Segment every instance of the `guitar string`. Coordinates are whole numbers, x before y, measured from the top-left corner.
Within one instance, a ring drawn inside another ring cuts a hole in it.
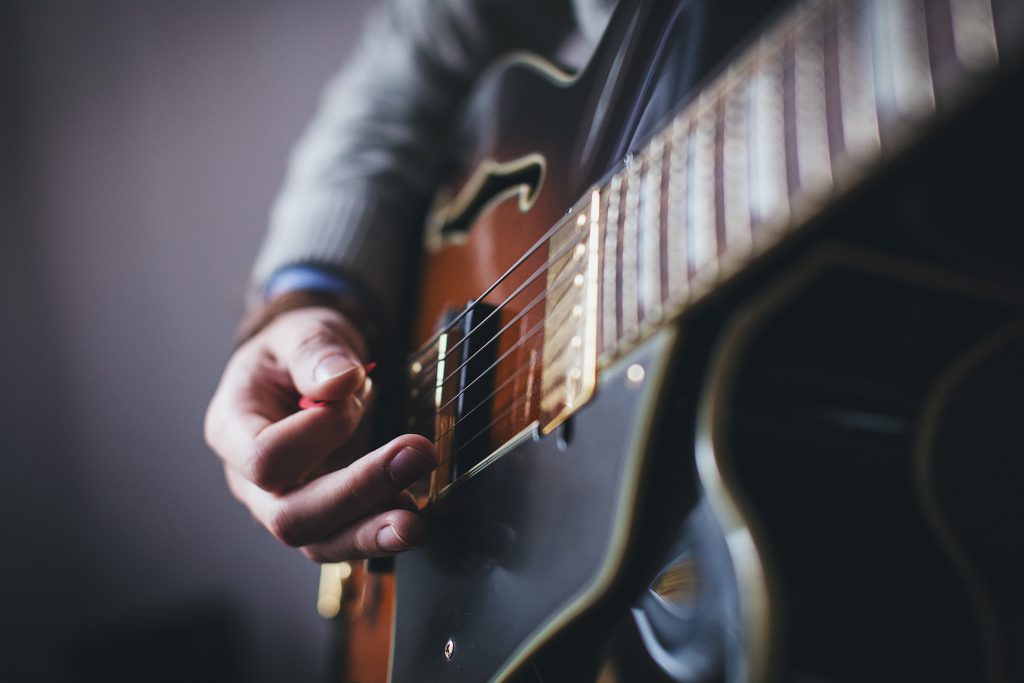
[[[454,458],[474,441],[484,434],[506,414],[519,403],[528,398],[528,395],[524,395],[510,402],[500,413],[495,414],[494,418],[486,427],[475,434],[450,456],[441,462],[447,462]],[[442,437],[452,431],[459,422],[456,422],[456,424],[442,435]],[[523,366],[515,373],[517,374],[529,366]],[[493,392],[488,398],[493,397]],[[784,62],[789,62],[787,58]],[[502,384],[507,384],[507,380],[506,382]]]
[[[511,400],[500,412],[495,414],[490,422],[483,428],[477,432],[469,439],[447,457],[439,461],[438,466],[442,465],[449,462],[454,459],[467,448],[476,440],[490,431],[493,426],[499,422],[509,413],[525,401],[529,396],[526,394]]]
[[[449,428],[434,438],[435,443],[452,432],[467,420],[468,415],[483,405],[518,376],[524,370],[530,368],[528,364],[520,367],[496,389],[460,418],[455,421]],[[523,394],[504,406],[505,410],[494,414],[492,421],[454,453],[440,463],[446,462],[456,455],[466,446],[497,423],[512,407],[511,403],[517,403],[531,397],[527,394]]]
[[[469,415],[485,405],[503,389],[522,374],[523,371],[530,368],[530,364],[523,364],[497,387],[468,411],[455,421],[450,427],[440,434],[434,436],[435,442],[446,436],[468,419]],[[430,418],[435,418],[439,413],[434,413]]]
[[[453,402],[463,395],[473,385],[479,381],[491,371],[496,368],[498,364],[514,351],[541,332],[541,328],[549,322],[549,318],[544,318],[532,327],[526,334],[521,337],[498,358],[492,364],[482,371],[459,391],[433,413],[433,417],[437,417]],[[435,386],[435,388],[443,388],[443,384]],[[485,401],[490,398],[490,395],[483,400]]]
[[[583,239],[582,235],[568,243],[547,261],[539,267],[490,313],[464,336],[462,341],[469,340],[474,333],[479,333],[480,328],[494,316],[498,314],[540,276],[547,273],[551,266],[567,254],[569,250],[579,243]],[[425,367],[421,367],[414,381],[416,386],[422,386],[429,381],[436,383],[434,370],[441,359],[439,355]],[[493,337],[480,348],[484,348],[497,337]],[[437,352],[436,346],[432,351]]]
[[[523,345],[527,341],[537,335],[544,327],[546,320],[541,320],[536,324],[526,334],[518,340],[489,366],[476,377],[467,384],[450,400],[443,406],[434,413],[435,417],[443,411],[446,406],[463,394],[473,385],[485,376],[513,352]]]
[[[494,368],[510,354],[539,333],[546,320],[541,320],[525,335],[519,339],[499,358],[455,395],[429,416],[434,419],[443,412],[445,408],[461,396],[474,384]],[[447,435],[468,419],[469,415],[485,404],[525,370],[529,368],[528,363],[520,366],[514,372],[491,392],[459,418],[444,432],[434,436],[435,442]]]
[[[429,353],[438,342],[441,336],[453,330],[456,325],[464,319],[474,305],[480,302],[491,293],[541,247],[548,242],[560,230],[570,224],[568,217],[564,217],[557,222],[493,283],[481,294],[472,301],[470,305],[465,308],[455,318],[429,339],[415,352],[409,358],[417,358]],[[567,211],[567,216],[573,215],[574,210]]]
[[[468,313],[470,308],[487,296],[506,279],[527,259],[538,249],[561,229],[568,225],[568,221],[564,218],[551,228],[499,278],[484,292],[478,297],[452,321],[421,346],[410,358],[418,358],[429,354],[443,334],[452,330]],[[692,118],[696,117],[696,112],[691,105],[676,114],[672,118]],[[795,57],[791,55],[784,55],[782,61],[784,67],[796,62]],[[751,58],[751,63],[759,65],[765,60],[759,55],[755,54]],[[796,31],[795,27],[787,26],[782,32],[786,37]],[[573,211],[567,212],[570,216]],[[672,127],[666,125],[666,129]]]
[[[435,443],[452,432],[467,420],[469,415],[485,404],[502,389],[517,377],[525,370],[529,368],[530,364],[522,364],[511,375],[490,393],[459,418],[447,429],[439,435],[435,435],[434,439]],[[528,334],[521,338],[499,359],[489,368],[481,374],[485,374],[495,367],[503,358],[520,346],[526,341],[535,336],[541,330],[541,324],[545,321],[539,321],[541,322],[534,326]],[[499,412],[492,421],[482,430],[485,431],[495,424],[498,419],[504,414]],[[449,405],[451,401],[462,395],[469,385],[468,385],[448,402],[444,405]],[[444,407],[443,405],[442,409],[434,413],[430,418],[435,418],[440,414]],[[471,384],[481,378],[478,376]],[[469,441],[471,441],[479,436],[478,434]],[[454,453],[449,457],[454,457]]]
[[[486,322],[499,313],[541,275],[546,274],[550,267],[567,254],[569,250],[581,242],[586,232],[566,244],[547,261],[539,267],[504,300],[490,313],[467,333],[462,340],[464,342],[470,339],[473,333],[477,333]],[[426,366],[421,368],[418,372],[418,376],[413,380],[414,386],[421,387],[429,381],[437,383],[434,371],[442,358],[438,357]],[[479,348],[483,349],[494,341],[504,330],[504,328]],[[468,308],[474,306],[474,302],[460,315],[468,314]],[[445,377],[445,382],[451,377]],[[440,332],[441,336],[447,332]],[[436,347],[431,350],[437,352]],[[460,366],[453,373],[459,370]]]
[[[485,350],[488,346],[501,339],[502,335],[509,330],[512,326],[543,301],[548,302],[548,297],[552,292],[544,290],[539,293],[497,333],[474,352],[449,374],[441,380],[440,384],[435,382],[435,386],[442,386],[453,378],[475,358]],[[568,288],[559,293],[555,303],[551,305],[552,310],[558,308]],[[552,282],[552,288],[558,288],[572,281],[565,281],[559,282]],[[418,386],[422,386],[424,382],[421,378]],[[452,400],[458,397],[463,392],[459,392]],[[545,321],[550,320],[546,316]]]
[[[460,396],[485,375],[493,369],[512,352],[539,333],[545,321],[542,320],[512,346],[497,360],[430,416],[432,420],[442,413],[444,409]],[[478,409],[494,396],[524,370],[528,368],[528,363],[520,366],[515,372],[490,393],[459,418],[443,433],[434,437],[435,442],[455,429],[467,419],[469,414]]]
[[[541,299],[546,299],[546,292],[540,292],[530,304],[519,313],[493,338],[484,346],[479,349],[475,352],[452,373],[443,379],[440,384],[435,384],[435,388],[444,386],[448,381],[454,377],[456,373],[464,367],[488,346],[498,340],[505,331],[535,307],[539,303]],[[435,413],[436,416],[447,407],[453,401],[457,399],[474,383],[494,367],[493,364],[483,371],[447,402],[439,407]],[[546,322],[546,319],[540,322]]]

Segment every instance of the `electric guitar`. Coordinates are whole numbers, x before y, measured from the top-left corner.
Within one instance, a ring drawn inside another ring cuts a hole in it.
[[[348,567],[328,582],[328,606],[347,614],[349,681],[704,681],[1024,681],[1024,375],[1023,84],[1020,67],[1024,5],[1020,0],[809,0],[774,9],[769,3],[697,3],[623,0],[587,67],[574,75],[531,55],[512,55],[483,81],[458,136],[458,161],[439,192],[428,222],[412,353],[405,368],[401,430],[422,433],[436,442],[443,464],[416,492],[431,535],[426,547],[397,557],[392,575]]]

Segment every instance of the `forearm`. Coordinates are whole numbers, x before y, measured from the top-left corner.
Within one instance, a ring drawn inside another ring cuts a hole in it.
[[[325,91],[320,109],[293,154],[285,185],[273,208],[270,230],[254,271],[254,290],[261,290],[269,275],[290,264],[314,264],[351,276],[364,285],[379,306],[383,320],[393,319],[410,267],[424,212],[445,159],[445,143],[456,115],[478,74],[499,55],[515,48],[551,52],[571,25],[569,4],[552,12],[552,2],[519,2],[451,0],[428,2],[393,0],[373,14],[354,58]],[[541,24],[530,20],[545,17]]]

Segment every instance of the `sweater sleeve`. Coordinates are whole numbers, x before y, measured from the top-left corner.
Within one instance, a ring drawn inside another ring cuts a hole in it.
[[[271,210],[270,228],[253,271],[253,291],[260,292],[271,273],[294,264],[319,265],[350,275],[376,298],[384,320],[393,322],[416,251],[424,213],[446,157],[444,144],[479,74],[498,57],[516,48],[551,54],[575,26],[571,3],[549,0],[390,0],[372,10],[354,55],[325,89],[319,110],[292,153],[284,185]]]

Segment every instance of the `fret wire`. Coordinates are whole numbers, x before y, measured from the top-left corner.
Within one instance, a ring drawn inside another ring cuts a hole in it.
[[[752,241],[747,180],[748,151],[749,145],[746,136],[746,113],[741,86],[745,81],[740,73],[733,72],[731,87],[726,91],[724,100],[723,145],[722,157],[723,165],[722,178],[726,252],[730,260],[745,256],[749,251]]]
[[[638,216],[639,204],[639,183],[641,162],[633,157],[627,164],[625,171],[626,175],[625,209],[623,223],[622,262],[622,289],[621,293],[622,317],[622,336],[625,340],[634,338],[639,330],[638,260],[639,252],[638,238],[639,220]]]
[[[597,282],[591,284],[597,289],[597,304],[593,313],[596,317],[596,338],[594,342],[596,346],[598,359],[603,358],[605,353],[603,318],[605,303],[605,288],[604,275],[606,268],[606,255],[605,243],[607,230],[606,215],[608,196],[608,191],[606,187],[600,189],[600,207],[598,215],[598,222],[596,242],[593,246],[597,251]]]
[[[889,0],[871,0],[868,5],[872,20],[873,51],[877,109],[883,121],[899,121],[902,125],[933,110],[934,103],[924,10],[921,0],[902,0],[896,3]]]
[[[750,106],[756,111],[750,118],[752,128],[749,134],[754,138],[751,148],[754,159],[750,165],[752,177],[750,182],[751,218],[756,226],[766,228],[770,231],[785,224],[789,215],[789,193],[787,184],[784,110],[782,91],[783,72],[781,55],[777,44],[769,44],[766,39],[758,43],[757,50],[759,58],[756,71],[748,88]]]
[[[669,264],[668,269],[670,298],[674,307],[682,304],[685,300],[689,290],[687,235],[689,226],[685,221],[684,201],[687,181],[686,170],[688,162],[687,148],[689,117],[679,116],[672,125],[671,136],[667,229],[666,234],[666,248]]]
[[[995,66],[998,61],[998,49],[992,10],[990,0],[950,0],[950,9],[954,47],[958,60],[965,69],[972,70],[983,70]]]
[[[805,198],[819,197],[830,189],[832,184],[831,161],[829,152],[824,79],[823,19],[821,10],[811,12],[798,30],[794,45],[794,88],[796,124],[795,128],[799,190]]]
[[[828,151],[832,164],[833,175],[843,155],[843,142],[842,112],[839,87],[839,9],[834,1],[827,0],[822,10],[822,32],[823,76],[822,89],[824,93],[824,108],[826,124]]]
[[[727,248],[724,178],[724,114],[725,88],[717,88],[713,95],[713,104],[709,115],[713,117],[713,130],[712,134],[713,144],[712,160],[713,168],[713,194],[715,242],[714,254],[716,258],[717,270],[721,269],[724,253]],[[723,81],[728,80],[728,72],[721,77]]]
[[[625,216],[624,205],[625,183],[620,173],[618,179],[619,190],[615,197],[615,214],[616,218],[615,229],[617,233],[616,244],[617,248],[615,280],[616,292],[615,296],[616,326],[617,331],[616,344],[625,336],[625,321],[623,298],[622,294],[624,285],[624,252]]]
[[[603,304],[602,324],[605,355],[613,355],[618,341],[618,321],[617,304],[619,257],[618,235],[619,213],[618,203],[621,190],[621,181],[617,173],[612,179],[606,192],[607,200],[605,220],[604,272],[602,276]]]
[[[844,155],[857,163],[863,163],[875,158],[880,151],[879,123],[876,109],[874,65],[871,56],[871,25],[869,13],[860,4],[854,9],[840,3],[838,29],[839,87]]]
[[[659,299],[659,313],[664,317],[666,307],[670,306],[670,264],[668,236],[670,230],[669,223],[670,179],[672,151],[672,127],[667,127],[659,136],[659,143],[660,148],[659,161],[658,207],[657,211],[658,231],[658,259],[659,277],[658,281]]]
[[[688,175],[693,181],[688,184],[687,223],[690,228],[688,250],[691,260],[692,280],[711,281],[717,277],[717,225],[715,187],[715,153],[714,146],[715,124],[713,108],[704,106],[695,120],[691,136]]]
[[[645,169],[643,173],[639,190],[641,207],[639,208],[640,232],[639,248],[640,265],[639,270],[641,290],[642,317],[645,324],[654,323],[661,319],[661,217],[662,158],[664,153],[664,142],[659,135],[647,147]]]

